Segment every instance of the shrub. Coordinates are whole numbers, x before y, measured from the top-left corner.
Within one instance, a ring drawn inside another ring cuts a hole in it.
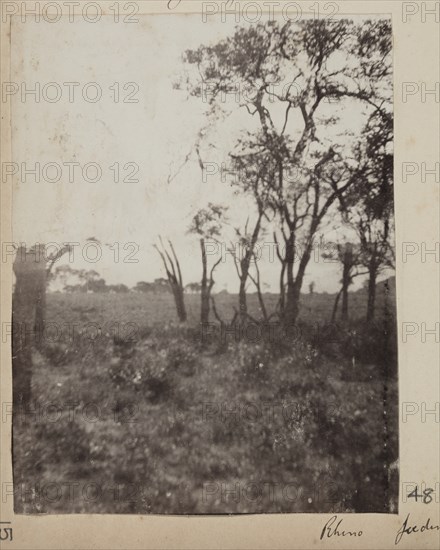
[[[355,328],[357,335],[357,353],[360,360],[366,363],[371,363],[379,365],[384,372],[388,371],[387,375],[392,375],[396,373],[397,369],[397,333],[396,324],[390,320],[385,320],[385,322],[368,324],[364,323]]]
[[[91,453],[90,436],[78,422],[67,417],[60,419],[56,422],[40,424],[36,427],[36,435],[38,440],[44,441],[44,446],[39,450],[43,455],[42,461],[46,464],[63,463],[68,459],[75,463],[87,464],[92,457]]]
[[[167,359],[168,367],[174,371],[175,370],[186,376],[190,376],[194,375],[199,356],[199,354],[192,344],[184,340],[172,340],[167,351]]]
[[[267,378],[270,367],[273,362],[273,359],[269,347],[261,343],[255,344],[251,344],[244,342],[240,342],[237,346],[236,350],[239,367],[244,378],[253,380],[258,379],[263,379]]]
[[[153,350],[146,350],[141,353],[138,352],[128,359],[114,358],[111,362],[109,370],[110,378],[117,387],[123,389],[130,389],[136,391],[143,391],[148,399],[155,401],[163,397],[168,396],[172,386],[171,374],[167,364],[167,355],[165,350],[158,353]]]
[[[50,343],[43,346],[41,350],[43,355],[52,365],[57,367],[64,366],[77,359],[78,355],[78,350],[74,346],[66,344]]]

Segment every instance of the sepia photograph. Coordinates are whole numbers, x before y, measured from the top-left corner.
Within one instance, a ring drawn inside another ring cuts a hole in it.
[[[6,91],[13,115],[11,140],[12,162],[3,164],[3,181],[12,187],[12,241],[2,248],[13,264],[12,324],[12,495],[15,514],[324,514],[399,514],[399,419],[394,182],[393,31],[391,15],[335,15],[224,20],[172,13],[139,15],[137,24],[116,24],[113,16],[102,17],[97,25],[62,17],[47,32],[37,21],[12,18],[10,81]]]

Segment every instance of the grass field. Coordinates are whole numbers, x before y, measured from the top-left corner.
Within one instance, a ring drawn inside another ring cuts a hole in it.
[[[206,334],[202,340],[198,324],[199,296],[186,297],[189,320],[183,327],[177,324],[172,299],[170,295],[112,294],[48,294],[48,333],[39,351],[35,348],[33,380],[34,413],[17,417],[14,427],[14,463],[15,505],[17,513],[113,513],[160,514],[290,512],[396,512],[397,492],[397,393],[395,311],[394,288],[385,295],[383,285],[378,290],[377,324],[366,328],[361,319],[365,312],[365,292],[351,294],[350,328],[327,326],[335,296],[322,294],[303,296],[300,330],[287,336],[275,328],[270,337],[235,339],[234,332]],[[217,295],[217,307],[221,316],[230,320],[236,295]],[[249,297],[250,314],[258,318],[258,304],[255,294]],[[268,311],[273,309],[278,297],[267,295]]]

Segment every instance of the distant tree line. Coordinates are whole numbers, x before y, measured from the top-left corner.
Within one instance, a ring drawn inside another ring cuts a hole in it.
[[[75,269],[68,265],[62,265],[51,271],[47,282],[56,285],[61,285],[61,291],[69,293],[81,292],[84,293],[121,293],[134,292],[152,294],[171,294],[169,282],[166,278],[157,278],[152,282],[140,281],[131,288],[124,284],[107,284],[105,280],[97,271],[93,270]],[[202,290],[202,285],[197,282],[186,284],[184,291],[191,294],[200,294]]]

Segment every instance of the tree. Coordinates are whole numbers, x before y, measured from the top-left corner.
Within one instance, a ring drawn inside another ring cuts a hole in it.
[[[217,243],[221,233],[222,223],[226,212],[226,208],[220,205],[209,203],[207,207],[199,210],[193,218],[189,229],[189,233],[196,234],[199,238],[201,252],[202,266],[202,275],[200,288],[201,296],[201,323],[208,323],[209,319],[211,292],[215,282],[213,278],[214,271],[221,261],[221,257],[216,261],[212,265],[208,275],[207,245],[213,241]]]
[[[147,282],[143,281],[139,281],[135,286],[133,290],[137,292],[146,293],[152,292],[153,291],[153,287],[152,283]]]
[[[91,292],[97,292],[102,291],[103,287],[105,287],[105,280],[101,279],[100,275],[97,271],[93,270],[80,270],[78,275],[83,284],[84,290],[86,292],[90,291]]]
[[[51,282],[53,283],[60,282],[62,286],[63,290],[64,290],[73,277],[77,277],[78,271],[74,269],[69,265],[61,265],[56,268],[51,275]]]
[[[129,291],[128,287],[124,284],[117,284],[113,285],[109,285],[106,289],[110,292],[119,293],[126,293]]]
[[[144,293],[155,293],[153,294],[162,293],[169,293],[170,289],[168,280],[163,278],[157,278],[153,282],[149,282],[141,281],[137,283],[133,289],[134,291]]]
[[[201,284],[197,282],[192,282],[194,283],[190,283],[185,286],[185,291],[189,291],[188,292],[197,294],[201,293],[202,286]]]
[[[154,247],[160,256],[168,278],[168,282],[174,297],[178,318],[181,323],[186,322],[187,316],[184,299],[184,288],[182,275],[179,262],[172,244],[168,239],[168,243],[171,254],[164,245],[161,237],[159,237],[160,246],[155,244]]]
[[[17,407],[21,405],[25,407],[29,405],[31,398],[32,356],[32,340],[29,336],[29,332],[36,329],[36,309],[41,299],[45,297],[46,283],[46,262],[44,245],[37,245],[28,250],[23,246],[19,246],[13,265],[13,270],[16,278],[14,292],[12,299],[12,321],[13,327],[12,346],[13,396],[14,415],[17,413]],[[36,338],[37,345],[41,344],[41,338]]]
[[[111,289],[118,292],[123,292],[126,287],[125,285],[117,285],[107,286],[106,282],[97,271],[93,270],[76,269],[72,268],[68,265],[62,265],[55,269],[52,278],[52,282],[60,281],[63,286],[63,290],[67,292],[107,292]]]
[[[152,287],[155,294],[169,293],[170,291],[170,286],[168,280],[164,278],[156,278],[152,284]]]
[[[250,217],[247,218],[244,229],[235,226],[235,232],[237,239],[237,243],[232,243],[229,251],[232,255],[239,280],[239,311],[237,317],[241,325],[247,323],[249,315],[247,305],[246,287],[248,278],[252,280],[256,286],[259,297],[262,298],[260,284],[260,276],[257,265],[256,278],[250,276],[250,268],[253,261],[258,262],[255,252],[258,239],[263,230],[263,220],[269,220],[271,185],[274,175],[272,159],[260,146],[257,135],[245,140],[240,141],[236,152],[230,155],[232,164],[232,172],[239,176],[234,178],[232,185],[235,190],[253,198],[256,210],[254,222],[250,223]],[[264,305],[260,299],[261,312],[266,316]]]
[[[341,288],[336,296],[332,312],[331,321],[333,324],[336,320],[338,305],[342,295],[342,302],[341,319],[344,323],[348,321],[349,288],[352,284],[355,277],[364,274],[357,270],[360,264],[360,252],[359,247],[348,241],[343,243],[337,243],[334,251],[330,252],[323,252],[323,258],[335,259],[339,262],[342,268]]]
[[[86,292],[86,290],[84,286],[80,284],[69,284],[64,287],[64,291],[68,293],[85,292]]]
[[[358,258],[355,254],[353,248],[352,243],[347,242],[344,246],[340,246],[340,255],[342,266],[342,286],[341,290],[342,296],[342,308],[341,317],[343,322],[348,322],[348,296],[349,288],[353,281],[354,275],[353,271],[358,262]]]
[[[99,279],[99,273],[93,270],[89,272],[83,269],[75,269],[68,265],[61,265],[55,269],[51,275],[51,283],[56,283],[59,281],[62,285],[64,291],[79,291],[87,292],[88,288],[88,283],[91,283],[95,280]]]
[[[38,299],[36,304],[35,319],[35,331],[43,331],[45,326],[46,318],[46,290],[52,278],[52,270],[54,265],[61,257],[70,252],[71,248],[69,245],[61,247],[58,251],[53,253],[46,257],[46,248],[44,244],[39,246],[40,251],[44,256],[46,264],[45,279],[45,284],[41,288],[38,295]],[[38,337],[37,342],[40,347],[42,339]],[[37,250],[34,246],[32,250]]]
[[[257,294],[259,302],[261,312],[264,322],[270,321],[271,317],[277,313],[275,311],[272,315],[268,315],[266,306],[264,300],[263,296],[261,279],[260,272],[258,264],[258,259],[254,252],[254,263],[256,273],[254,277],[250,272],[249,275],[250,278],[254,284],[257,290]],[[263,283],[263,286],[268,287],[267,283]]]
[[[232,89],[250,89],[252,93],[241,93],[239,105],[258,121],[260,130],[256,135],[253,153],[270,160],[270,192],[265,196],[277,215],[279,242],[283,241],[285,253],[277,255],[281,263],[280,290],[280,315],[285,322],[294,324],[298,315],[301,289],[313,249],[315,235],[324,221],[367,167],[357,164],[356,176],[350,169],[359,160],[352,158],[351,143],[348,134],[329,140],[328,135],[336,123],[338,103],[360,101],[371,111],[384,102],[391,102],[391,28],[388,21],[367,21],[359,25],[346,20],[330,21],[305,20],[296,23],[288,22],[282,25],[275,21],[238,29],[235,34],[212,46],[203,46],[185,53],[186,62],[197,67],[197,75],[187,83],[191,94],[198,96],[205,94],[208,85],[211,111],[223,109],[223,97]],[[295,267],[297,248],[301,246],[301,255]],[[239,275],[245,280],[247,262]],[[280,91],[274,84],[288,82]],[[254,230],[259,231],[258,220]]]
[[[70,245],[63,246],[58,252],[52,254],[47,258],[47,262],[46,273],[47,283],[49,284],[53,277],[52,270],[56,262],[63,256],[67,253],[69,253],[72,249]]]
[[[392,244],[393,232],[393,209],[394,205],[393,190],[393,154],[392,150],[393,134],[393,116],[384,108],[376,110],[371,116],[363,132],[363,140],[359,146],[358,154],[367,164],[368,169],[357,178],[356,185],[351,189],[345,209],[345,217],[358,234],[360,245],[360,263],[368,270],[368,287],[367,322],[373,321],[375,314],[376,287],[378,275],[385,269],[394,267],[394,257]]]

